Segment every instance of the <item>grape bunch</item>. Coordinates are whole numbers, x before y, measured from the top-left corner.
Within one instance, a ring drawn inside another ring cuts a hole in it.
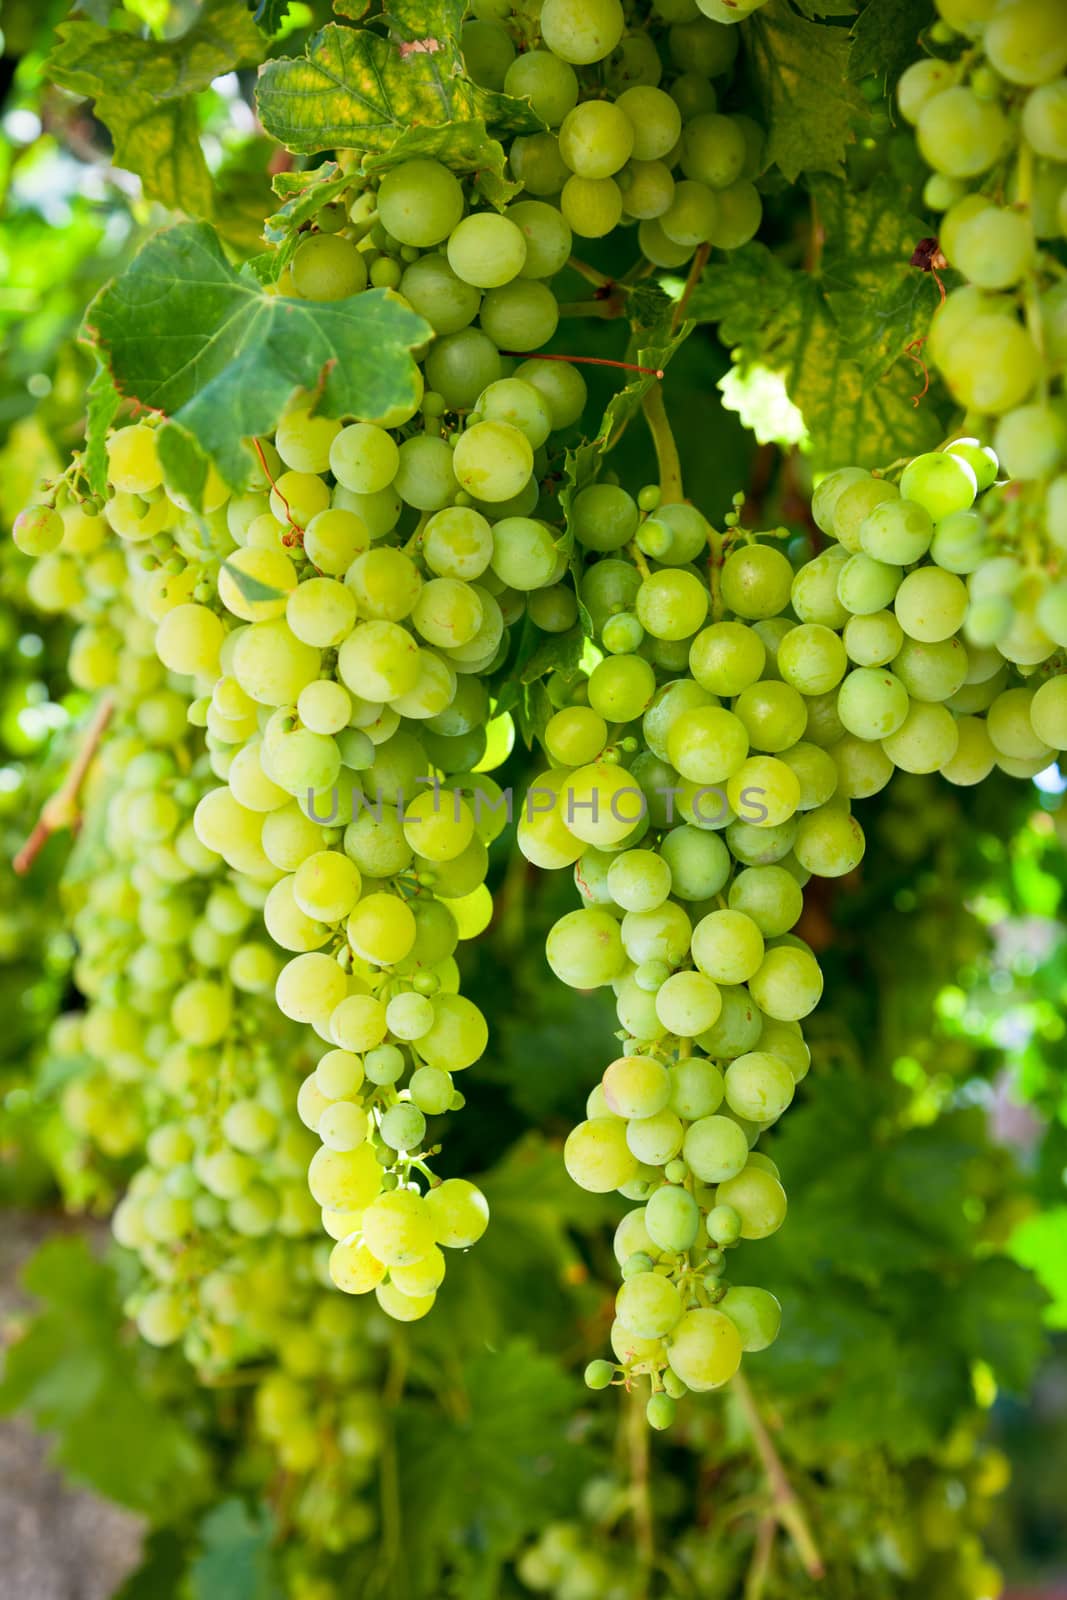
[[[517,833],[521,849],[539,867],[572,869],[582,904],[551,929],[545,954],[560,980],[578,989],[613,987],[622,1044],[566,1143],[565,1163],[579,1185],[635,1201],[615,1236],[622,1281],[611,1338],[616,1361],[594,1360],[586,1376],[593,1388],[650,1376],[649,1421],[666,1427],[682,1392],[715,1388],[733,1376],[743,1352],[764,1349],[778,1333],[779,1306],[765,1289],[728,1281],[729,1250],[741,1239],[767,1238],[785,1220],[786,1198],[774,1160],[752,1147],[787,1109],[811,1059],[799,1025],[819,1001],[823,982],[814,953],[797,934],[808,877],[840,878],[858,867],[866,843],[851,803],[879,792],[897,769],[973,785],[996,767],[1018,778],[1036,775],[1067,745],[1067,678],[1053,655],[1038,680],[1013,639],[975,644],[968,620],[999,557],[984,503],[1006,492],[991,448],[963,439],[905,464],[898,478],[846,468],[827,475],[814,493],[814,519],[836,541],[795,569],[773,538],[748,535],[729,517],[725,540],[690,503],[664,503],[654,487],[634,498],[610,481],[585,485],[570,504],[570,526],[584,560],[579,589],[601,649],[589,674],[558,675],[541,741],[551,766],[533,780]]]
[[[1000,0],[994,4],[941,0],[938,21],[926,36],[932,53],[906,68],[897,90],[901,113],[915,128],[919,152],[933,170],[923,191],[926,204],[939,214],[939,252],[964,282],[950,290],[932,320],[923,352],[967,415],[969,431],[989,436],[1010,488],[985,495],[982,504],[986,554],[995,546],[1000,562],[981,562],[982,538],[976,522],[958,518],[947,535],[963,565],[948,567],[971,578],[967,634],[976,644],[994,645],[1021,667],[1039,666],[1067,643],[1067,587],[1061,571],[1067,540],[1067,433],[1063,412],[1063,380],[1067,351],[1067,291],[1058,254],[1067,231],[1067,20],[1061,0]],[[988,486],[980,464],[974,461],[980,491]]]

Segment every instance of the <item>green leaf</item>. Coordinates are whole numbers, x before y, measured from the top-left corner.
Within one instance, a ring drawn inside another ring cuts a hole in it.
[[[782,373],[789,398],[800,409],[811,441],[813,466],[819,471],[849,463],[872,468],[900,456],[934,448],[945,431],[936,394],[914,404],[923,380],[910,363],[899,363],[874,382],[854,343],[852,327],[839,324],[831,297],[838,291],[835,280],[791,269],[764,246],[755,242],[708,267],[689,304],[692,317],[719,323],[719,335],[743,370],[756,363]]]
[[[86,443],[83,459],[84,470],[92,492],[98,496],[106,493],[108,478],[108,462],[106,448],[106,437],[122,402],[106,365],[100,363],[88,389]]]
[[[191,437],[235,488],[247,482],[254,461],[244,441],[273,429],[295,389],[320,390],[322,406],[332,415],[375,415],[415,399],[416,372],[409,351],[430,336],[427,324],[388,290],[374,290],[337,302],[313,303],[264,294],[251,272],[232,269],[213,230],[205,224],[184,224],[159,234],[145,245],[124,273],[99,293],[87,312],[86,331],[110,369],[118,392],[167,417],[160,446],[178,460],[180,447],[162,443],[171,427]],[[190,447],[181,446],[183,463],[194,461]]]
[[[846,149],[853,139],[851,124],[859,103],[848,78],[849,35],[844,28],[809,21],[797,14],[786,0],[771,0],[752,15],[745,24],[748,53],[760,116],[769,133],[764,157],[767,164],[776,164],[789,182],[794,182],[802,172],[823,172],[842,176]]]
[[[242,0],[205,0],[193,28],[177,39],[160,40],[108,29],[88,20],[75,19],[56,29],[57,42],[46,64],[46,74],[61,86],[94,100],[96,113],[111,131],[115,146],[114,163],[140,175],[146,194],[167,206],[199,216],[210,216],[214,208],[214,189],[200,143],[198,111],[194,96],[227,70],[260,60],[264,41]]]
[[[397,1593],[428,1594],[462,1593],[469,1600],[497,1600],[502,1562],[548,1518],[569,1515],[592,1464],[589,1452],[570,1435],[569,1422],[582,1393],[577,1383],[550,1360],[517,1343],[498,1354],[477,1355],[462,1366],[455,1406],[445,1415],[437,1403],[412,1401],[401,1406],[396,1417],[399,1501],[407,1532],[398,1542],[407,1569]]]
[[[854,82],[875,74],[890,92],[906,66],[919,57],[918,36],[937,16],[929,0],[868,0],[852,27],[849,72]]]
[[[284,1600],[285,1592],[277,1559],[272,1544],[274,1533],[273,1519],[267,1507],[259,1507],[253,1512],[241,1500],[231,1499],[222,1502],[204,1518],[200,1528],[202,1551],[189,1570],[189,1591],[191,1600]]]
[[[877,380],[903,359],[909,378],[915,379],[918,369],[907,361],[906,348],[924,334],[941,295],[932,275],[910,264],[915,247],[928,231],[922,221],[900,207],[898,184],[883,174],[868,189],[857,193],[836,180],[816,180],[811,188],[826,240],[821,266],[826,300],[841,330],[843,339],[861,364],[865,376]]]
[[[322,207],[346,193],[355,180],[354,175],[343,173],[336,162],[327,162],[308,172],[277,174],[272,186],[285,203],[264,223],[264,238],[276,247],[268,256],[271,278],[276,279],[291,258],[299,242],[301,229],[315,217]]]
[[[436,158],[462,172],[476,171],[478,185],[493,202],[506,201],[519,187],[506,178],[504,147],[486,131],[489,120],[510,132],[533,131],[543,126],[525,102],[485,91],[466,78],[459,42],[464,0],[402,0],[388,9],[394,31],[388,38],[374,31],[330,24],[309,41],[304,58],[281,58],[265,64],[256,94],[263,127],[288,148],[303,154],[348,147],[364,152],[363,169],[371,173],[416,156]]]
[[[38,1426],[56,1433],[53,1459],[72,1476],[114,1500],[162,1520],[177,1517],[206,1489],[207,1467],[197,1442],[157,1399],[150,1382],[153,1358],[141,1345],[130,1345],[123,1338],[124,1319],[114,1272],[93,1257],[83,1239],[74,1237],[49,1240],[31,1261],[22,1279],[27,1290],[44,1303],[20,1340],[9,1348],[0,1393],[0,1413],[29,1409]]]

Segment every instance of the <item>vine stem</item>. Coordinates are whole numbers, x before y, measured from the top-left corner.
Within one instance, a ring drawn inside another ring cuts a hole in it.
[[[709,527],[708,539],[709,551],[709,583],[711,599],[710,616],[712,623],[721,620],[724,608],[721,591],[721,573],[723,562],[723,537],[714,527]]]
[[[745,1581],[744,1600],[762,1600],[763,1595],[769,1574],[777,1523],[773,1513],[763,1517],[758,1524],[756,1542],[752,1558]]]
[[[76,819],[78,794],[114,710],[115,702],[113,694],[102,697],[86,729],[79,749],[60,788],[45,803],[32,832],[12,860],[13,871],[20,876],[28,872],[52,833],[73,825]]]
[[[601,289],[614,287],[613,280],[599,270],[571,254],[566,265],[576,272],[593,286]]]
[[[732,1387],[744,1416],[771,1490],[773,1515],[788,1534],[807,1575],[814,1580],[825,1575],[824,1563],[810,1528],[804,1508],[794,1489],[768,1430],[761,1416],[746,1379],[738,1372],[732,1382]]]
[[[661,503],[672,504],[681,502],[684,498],[680,457],[666,411],[662,388],[657,384],[647,390],[642,403],[645,419],[652,436],[658,462],[661,497]]]
[[[711,244],[703,243],[696,249],[683,292],[675,306],[671,321],[671,333],[675,333],[683,320],[689,304],[710,255]]]
[[[632,1390],[628,1397],[627,1436],[635,1543],[646,1583],[655,1559],[654,1530],[650,1489],[650,1461],[649,1426],[639,1390]],[[641,1593],[646,1593],[643,1585]]]

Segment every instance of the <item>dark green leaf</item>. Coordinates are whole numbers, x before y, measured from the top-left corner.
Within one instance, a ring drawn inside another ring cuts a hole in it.
[[[205,0],[193,27],[180,38],[163,41],[111,30],[89,20],[73,19],[57,29],[57,43],[48,59],[46,71],[60,85],[94,100],[96,112],[112,133],[115,145],[115,163],[140,175],[146,193],[169,207],[203,217],[213,214],[214,188],[201,147],[195,94],[209,87],[215,78],[235,67],[260,60],[264,42],[242,0]]]
[[[931,275],[910,264],[913,251],[928,229],[900,205],[898,185],[884,175],[858,194],[835,180],[817,180],[811,188],[826,239],[821,266],[825,296],[839,326],[843,340],[861,364],[865,377],[878,380],[902,359],[910,380],[918,369],[907,361],[906,348],[923,335],[939,302],[939,290]]]
[[[890,91],[904,68],[919,57],[919,35],[937,16],[929,0],[868,0],[851,29],[851,50],[849,58],[849,70],[854,82],[874,74]]]
[[[851,126],[858,100],[847,79],[849,36],[844,28],[809,21],[797,14],[786,0],[771,0],[746,21],[748,51],[761,119],[768,131],[765,162],[776,165],[791,183],[803,172],[843,173],[845,152],[853,137]]]
[[[211,227],[188,223],[157,235],[139,253],[125,273],[99,293],[87,312],[87,332],[108,364],[119,392],[158,412],[195,439],[229,484],[240,487],[248,478],[254,461],[244,441],[273,429],[296,388],[321,389],[322,404],[331,415],[377,415],[390,406],[413,401],[416,371],[409,352],[430,335],[427,325],[389,291],[373,290],[340,302],[312,303],[263,293],[251,273],[231,268]]]
[[[550,1517],[569,1514],[590,1467],[589,1453],[569,1434],[570,1418],[582,1391],[555,1363],[519,1344],[500,1353],[473,1357],[462,1368],[457,1408],[445,1417],[437,1404],[413,1401],[401,1406],[397,1415],[397,1451],[400,1478],[399,1501],[408,1534],[399,1541],[407,1571],[396,1592],[419,1594],[463,1593],[470,1600],[496,1600],[501,1564],[523,1539]]]
[[[300,230],[317,215],[323,206],[339,198],[352,186],[354,176],[342,172],[336,162],[326,162],[312,171],[278,174],[272,186],[285,203],[264,223],[264,237],[276,247],[267,258],[271,269],[271,275],[275,280],[291,257],[299,241]]]
[[[247,0],[253,9],[254,20],[265,33],[272,36],[278,31],[286,17],[289,7],[289,0]]]
[[[181,1584],[187,1568],[188,1551],[185,1541],[174,1530],[153,1530],[148,1536],[143,1547],[141,1564],[113,1595],[111,1600],[176,1600],[181,1592]]]
[[[201,1525],[202,1552],[189,1569],[189,1592],[191,1600],[284,1600],[285,1590],[272,1544],[274,1530],[271,1515],[265,1507],[252,1512],[241,1500],[231,1499],[221,1503],[206,1516]]]
[[[754,243],[708,266],[690,304],[691,316],[719,323],[719,335],[743,369],[757,363],[782,374],[790,400],[801,410],[812,444],[813,464],[818,471],[848,463],[871,467],[934,447],[945,431],[932,397],[917,406],[913,401],[923,382],[909,363],[900,363],[874,383],[855,351],[851,328],[841,329],[828,296],[835,285],[810,272],[793,272],[764,246]]]

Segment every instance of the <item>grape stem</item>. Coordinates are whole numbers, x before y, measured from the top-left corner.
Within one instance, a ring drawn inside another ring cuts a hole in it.
[[[45,803],[33,830],[14,858],[12,864],[15,873],[21,876],[28,872],[38,855],[53,833],[75,825],[78,819],[78,794],[114,710],[115,704],[114,695],[103,696],[85,731],[82,742],[61,786]]]
[[[710,255],[711,244],[705,243],[699,246],[695,252],[682,294],[676,304],[671,319],[671,333],[674,334],[684,319],[686,311]]]
[[[646,393],[642,402],[646,422],[652,436],[658,462],[661,497],[661,504],[676,504],[684,500],[680,458],[677,446],[666,411],[662,390],[658,385],[654,385]]]
[[[612,295],[607,297],[593,297],[578,301],[559,303],[558,313],[561,318],[566,317],[585,316],[606,319],[615,319],[623,315],[623,302],[621,296]]]
[[[615,287],[614,280],[587,263],[572,255],[567,262],[568,266],[596,288],[602,289]]]
[[[732,1381],[732,1388],[749,1429],[771,1491],[772,1513],[775,1520],[788,1533],[807,1575],[814,1580],[825,1576],[824,1563],[810,1528],[804,1508],[794,1489],[768,1430],[761,1416],[747,1380],[738,1372]]]
[[[647,1590],[647,1577],[655,1560],[654,1527],[651,1505],[649,1427],[645,1412],[645,1403],[639,1389],[633,1389],[627,1397],[627,1435],[634,1533],[638,1556],[645,1576],[640,1593],[642,1600]]]

